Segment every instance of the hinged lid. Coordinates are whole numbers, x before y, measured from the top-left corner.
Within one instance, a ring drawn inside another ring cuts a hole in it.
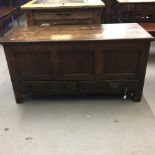
[[[63,41],[67,42],[76,41],[92,41],[113,40],[130,40],[128,39],[137,40],[142,39],[149,40],[153,40],[155,39],[138,24],[136,23],[129,23],[127,24],[105,24],[97,26],[98,25],[78,26],[80,25],[68,26],[64,26],[38,27],[20,27],[14,30],[7,35],[6,34],[5,38],[0,41],[1,43],[8,42],[58,42]]]

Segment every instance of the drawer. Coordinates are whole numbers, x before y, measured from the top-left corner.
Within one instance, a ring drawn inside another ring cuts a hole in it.
[[[45,94],[43,93],[48,94],[71,94],[76,92],[76,87],[77,89],[76,82],[72,81],[23,81],[25,82],[18,83],[16,87],[17,87],[17,90],[22,92],[25,93],[34,94],[32,93],[37,94]]]
[[[123,4],[125,5],[121,5],[121,10],[124,11],[134,11],[135,7],[135,5],[133,4]]]
[[[118,81],[113,80],[105,80],[103,81],[81,81],[80,84],[80,92],[83,93],[100,93],[105,92],[103,93],[108,92],[106,93],[111,92],[123,92],[125,89],[126,88],[130,91],[132,91],[136,89],[137,87],[138,81],[134,80],[133,81],[123,80],[119,80],[121,81],[117,80]]]
[[[92,18],[97,15],[97,10],[96,12],[94,11],[64,11],[54,12],[48,11],[44,12],[40,11],[37,11],[33,13],[33,16],[34,20],[52,20],[67,19],[87,19]]]
[[[136,5],[136,11],[140,11],[144,12],[147,11],[154,12],[155,10],[155,3],[153,4],[142,4]]]

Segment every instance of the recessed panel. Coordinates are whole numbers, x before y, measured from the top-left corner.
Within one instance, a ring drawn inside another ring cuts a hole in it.
[[[94,52],[92,51],[60,51],[60,72],[63,74],[93,74],[94,70]]]
[[[131,50],[131,51],[127,49],[125,50],[118,50],[112,51],[114,50],[105,51],[104,56],[105,54],[104,65],[104,73],[136,73],[138,68],[140,52],[139,51]]]
[[[14,57],[16,60],[16,66],[17,72],[21,73],[19,74],[28,75],[38,75],[51,74],[52,70],[51,72],[50,54],[50,52],[14,52]]]

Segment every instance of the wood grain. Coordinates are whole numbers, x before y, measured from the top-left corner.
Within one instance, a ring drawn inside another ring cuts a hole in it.
[[[126,89],[128,96],[133,93],[133,100],[140,101],[142,96],[143,88],[150,45],[151,41],[155,39],[141,27],[137,24],[106,24],[98,26],[94,25],[88,26],[67,26],[45,27],[29,27],[19,28],[13,31],[0,41],[4,48],[16,100],[17,104],[23,102],[25,95],[80,95],[113,94],[124,94]]]
[[[37,42],[41,41],[42,42],[46,42],[73,41],[90,41],[97,40],[95,41],[106,40],[119,40],[124,39],[122,40],[132,39],[136,40],[137,39],[146,39],[153,40],[153,37],[147,32],[138,24],[134,23],[129,23],[131,24],[108,24],[98,25],[100,26],[94,25],[88,26],[86,25],[82,26],[78,25],[70,26],[62,26],[42,27],[21,27],[10,33],[10,34],[6,35],[5,39],[1,40],[1,42],[9,42],[11,43],[16,42],[20,43],[21,42]]]

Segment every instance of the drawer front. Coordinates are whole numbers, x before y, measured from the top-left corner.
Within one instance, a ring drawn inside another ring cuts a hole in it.
[[[137,5],[136,6],[136,10],[139,11],[145,12],[146,11],[154,12],[155,10],[155,4],[139,4]]]
[[[47,11],[45,12],[37,11],[33,13],[33,16],[34,20],[52,20],[67,19],[86,19],[93,18],[96,14],[97,16],[97,12],[93,11],[63,11],[55,12]]]
[[[72,81],[26,81],[24,82],[18,83],[16,87],[17,87],[17,90],[22,92],[25,93],[34,94],[32,93],[37,94],[45,94],[43,93],[48,94],[69,94],[67,93],[71,94],[76,92],[76,82]]]
[[[121,5],[121,10],[124,11],[134,11],[135,7],[135,5],[133,4],[123,4],[125,5]]]
[[[136,89],[138,83],[139,82],[135,80],[131,81],[123,80],[118,81],[117,79],[117,81],[113,80],[106,80],[104,81],[81,81],[80,84],[80,92],[83,93],[96,93],[96,94],[112,92],[123,92],[125,89],[126,88],[130,91],[132,91]]]

